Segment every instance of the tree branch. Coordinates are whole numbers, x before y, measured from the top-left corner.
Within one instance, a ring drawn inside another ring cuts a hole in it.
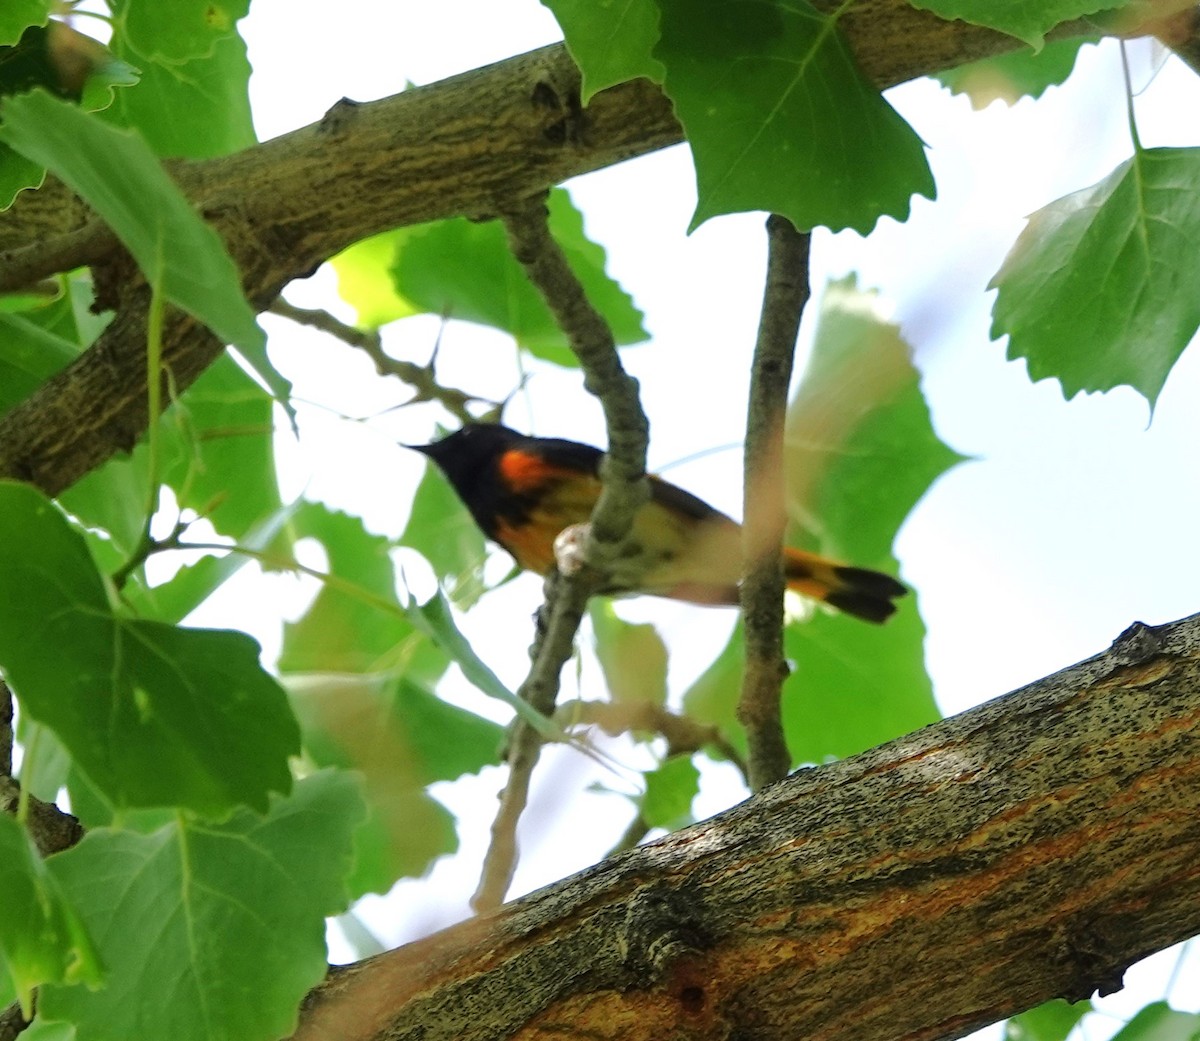
[[[755,791],[786,776],[791,766],[780,710],[782,686],[789,672],[783,654],[783,606],[785,583],[781,556],[786,520],[782,471],[784,418],[800,321],[809,296],[809,234],[798,232],[786,218],[772,214],[767,221],[769,252],[762,311],[752,368],[745,449],[743,552],[745,573],[740,592],[745,632],[746,657],[737,717],[747,731],[751,790]]]
[[[569,1035],[643,1041],[668,1037],[872,1041],[953,1038],[1059,995],[1072,1000],[1118,988],[1127,965],[1200,931],[1200,619],[1199,615],[1161,627],[1132,626],[1108,652],[956,717],[842,762],[802,771],[706,822],[630,851],[485,916],[348,968],[311,994],[295,1041],[542,1039]]]
[[[644,472],[649,428],[639,400],[637,382],[623,370],[610,326],[589,302],[562,249],[550,234],[544,194],[504,208],[503,217],[510,250],[520,263],[566,335],[585,375],[585,387],[600,400],[606,420],[608,449],[601,467],[602,489],[588,526],[582,570],[567,576],[552,572],[546,583],[546,596],[532,653],[533,663],[528,677],[518,693],[546,716],[553,713],[558,693],[561,670],[570,657],[588,597],[599,588],[630,529],[635,511],[649,495]],[[514,726],[508,759],[510,771],[495,821],[481,881],[471,904],[478,910],[491,910],[503,901],[515,869],[517,850],[514,831],[526,803],[531,776],[540,753],[541,739],[536,731],[519,721]]]
[[[434,357],[425,366],[394,358],[384,350],[378,331],[366,331],[344,323],[328,311],[298,307],[280,297],[269,306],[271,313],[322,331],[367,354],[380,376],[394,376],[412,388],[415,396],[401,406],[435,401],[463,423],[479,421],[466,406],[472,403],[487,405],[489,412],[499,412],[500,403],[472,395],[455,388],[445,387],[437,382]]]
[[[240,153],[211,160],[172,164],[172,171],[188,196],[221,233],[241,271],[249,300],[259,311],[268,307],[283,286],[358,239],[394,227],[458,215],[481,216],[496,212],[497,200],[527,196],[573,176],[675,143],[682,138],[667,98],[653,84],[641,79],[600,92],[582,109],[578,73],[560,44],[370,104],[339,103],[318,123]],[[148,294],[133,276],[108,280],[124,289],[118,316],[90,350],[0,420],[0,476],[26,480],[55,495],[115,453],[128,450],[146,426],[144,326]],[[1017,46],[1011,37],[916,10],[904,0],[863,0],[839,20],[867,77],[883,87]],[[10,249],[84,227],[90,215],[57,183],[25,194],[0,219],[0,246]],[[174,313],[164,330],[165,360],[181,393],[220,353],[221,344],[189,318]],[[16,282],[25,282],[40,269],[26,257]],[[71,263],[105,258],[72,255]]]

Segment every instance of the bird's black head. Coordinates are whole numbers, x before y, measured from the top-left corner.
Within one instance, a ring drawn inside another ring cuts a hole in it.
[[[504,452],[526,439],[523,434],[498,424],[467,424],[457,431],[432,444],[408,446],[432,459],[443,472],[464,500],[470,504],[470,491],[495,472],[495,463]]]

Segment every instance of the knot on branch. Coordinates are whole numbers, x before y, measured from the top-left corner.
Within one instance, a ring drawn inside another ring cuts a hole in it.
[[[704,923],[703,902],[694,891],[664,886],[654,886],[637,891],[628,902],[618,938],[622,963],[636,977],[638,986],[649,986],[662,980],[670,968],[682,959],[695,956],[712,948],[714,942]]]

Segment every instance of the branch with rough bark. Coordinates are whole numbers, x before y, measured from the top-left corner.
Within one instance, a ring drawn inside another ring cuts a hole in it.
[[[1072,1000],[1116,990],[1131,963],[1200,931],[1200,621],[1200,615],[1153,629],[1136,622],[1107,652],[949,720],[838,763],[803,771],[709,820],[618,856],[490,914],[335,973],[309,997],[294,1041],[468,1040],[585,1037],[638,1041],[667,1038],[882,1041],[953,1038],[1057,996]]]
[[[354,242],[389,228],[459,215],[493,215],[502,200],[526,197],[571,177],[676,143],[682,138],[667,99],[655,85],[641,79],[600,92],[583,108],[579,101],[579,75],[563,47],[553,46],[371,104],[338,103],[322,121],[246,151],[217,159],[170,164],[179,185],[222,235],[241,271],[247,296],[258,311],[268,307],[283,286]],[[0,420],[0,475],[29,481],[55,495],[117,452],[128,451],[146,425],[145,321],[150,294],[112,239],[61,185],[52,184],[25,194],[0,219],[0,287],[26,284],[70,264],[92,263],[116,317],[91,349]],[[867,77],[884,87],[1015,47],[1013,38],[916,10],[903,0],[865,0],[839,20]],[[221,353],[222,346],[208,331],[183,314],[172,313],[163,334],[163,359],[180,393]]]

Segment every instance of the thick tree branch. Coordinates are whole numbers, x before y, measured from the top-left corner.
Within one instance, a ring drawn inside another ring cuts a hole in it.
[[[786,744],[780,708],[782,685],[788,673],[783,651],[783,605],[785,585],[781,556],[786,520],[782,465],[784,419],[800,322],[809,294],[809,234],[798,232],[786,218],[773,214],[767,219],[768,261],[761,317],[752,365],[745,448],[743,555],[746,570],[740,593],[745,631],[746,659],[737,716],[747,732],[751,789],[755,791],[786,776],[792,763]]]
[[[630,851],[496,912],[339,972],[311,996],[296,1040],[374,1041],[572,1037],[639,1039],[712,1038],[880,1041],[952,1038],[1057,996],[1075,999],[1116,989],[1131,962],[1200,931],[1200,620],[1200,615],[1154,629],[1136,623],[1107,652],[990,703],[853,758],[796,774],[715,818]]]
[[[288,281],[301,276],[354,241],[388,228],[463,214],[477,216],[495,213],[502,200],[525,197],[563,180],[681,140],[669,103],[654,85],[640,79],[602,92],[581,109],[578,74],[562,46],[553,46],[371,104],[340,103],[318,123],[233,156],[172,166],[183,189],[222,234],[242,271],[248,297],[257,309],[265,309]],[[146,387],[142,356],[147,295],[129,271],[103,281],[121,288],[120,313],[93,348],[0,421],[0,476],[29,480],[54,495],[117,452],[127,450],[146,425]],[[1015,47],[1013,38],[913,9],[905,0],[863,0],[839,20],[866,75],[882,87]],[[0,217],[0,247],[8,249],[76,231],[90,218],[59,184],[22,194],[16,206]],[[222,350],[209,333],[184,316],[174,314],[166,325],[164,358],[181,392]],[[23,254],[18,283],[52,269],[57,259],[39,266]],[[13,280],[0,265],[0,286]]]

